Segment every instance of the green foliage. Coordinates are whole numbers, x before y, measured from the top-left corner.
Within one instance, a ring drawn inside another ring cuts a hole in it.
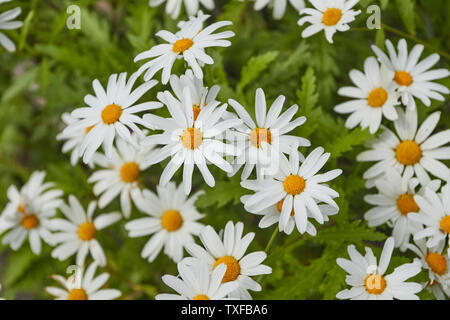
[[[416,14],[415,5],[415,0],[395,0],[397,7],[398,12],[402,20],[405,27],[411,34],[415,34],[415,12]]]
[[[298,14],[290,6],[281,21],[272,20],[271,8],[256,12],[250,1],[218,1],[209,21],[230,20],[234,23],[228,28],[236,33],[231,47],[205,49],[215,62],[203,68],[205,85],[222,87],[217,98],[224,103],[230,98],[238,100],[250,113],[254,112],[255,88],[263,88],[269,105],[280,95],[287,97],[282,111],[297,103],[299,107],[296,117],[305,116],[307,121],[291,133],[311,140],[311,148],[301,150],[305,155],[320,145],[332,155],[323,171],[341,168],[344,173],[329,185],[339,193],[338,203],[340,212],[323,225],[315,224],[318,236],[300,235],[296,229],[290,236],[278,232],[264,263],[272,267],[273,273],[258,279],[264,290],[252,295],[258,299],[335,299],[336,293],[345,288],[345,272],[335,263],[338,257],[348,258],[347,246],[354,243],[361,252],[369,245],[379,255],[382,244],[391,231],[386,228],[369,228],[362,215],[371,207],[363,201],[364,194],[373,193],[365,189],[362,175],[369,165],[356,162],[356,155],[364,150],[364,144],[373,137],[367,130],[345,128],[345,116],[334,113],[334,106],[348,99],[337,95],[338,88],[351,85],[348,72],[353,69],[362,69],[364,60],[372,55],[371,44],[384,48],[385,38],[397,43],[399,36],[406,37],[410,48],[419,41],[425,43],[424,56],[436,52],[442,56],[438,67],[450,69],[450,1],[446,0],[363,0],[356,8],[362,11],[349,31],[336,33],[333,44],[326,42],[322,32],[304,40],[300,35],[304,27],[297,26]],[[140,67],[132,61],[137,54],[162,42],[154,33],[163,29],[175,32],[177,22],[165,14],[164,7],[150,8],[147,0],[86,0],[76,1],[81,8],[82,30],[67,30],[66,25],[68,0],[15,0],[11,3],[0,5],[0,9],[21,5],[23,12],[19,18],[24,22],[23,28],[4,32],[17,44],[18,51],[11,55],[0,48],[0,211],[7,205],[6,191],[10,185],[22,186],[34,170],[46,170],[48,179],[67,194],[75,194],[85,206],[93,199],[92,185],[86,181],[93,171],[82,164],[70,166],[70,156],[61,152],[62,143],[55,138],[62,129],[61,115],[83,105],[83,96],[93,93],[92,80],[98,79],[105,85],[110,74],[125,71],[130,74]],[[171,291],[160,279],[163,274],[177,274],[176,265],[162,253],[152,264],[142,258],[140,253],[149,237],[129,238],[123,220],[99,235],[108,259],[106,270],[111,276],[108,285],[123,292],[123,299],[153,299],[157,293]],[[50,258],[51,247],[44,243],[42,255],[34,256],[27,242],[17,251],[0,245],[0,282],[3,286],[0,296],[10,299],[17,298],[50,299],[43,287],[57,284],[48,277],[53,274],[66,275],[66,267],[74,262],[72,258],[62,262]],[[239,198],[249,192],[240,186],[240,171],[233,178],[210,166],[217,183],[214,188],[207,187],[194,171],[193,190],[205,191],[196,202],[199,211],[206,215],[202,221],[220,231],[228,220],[244,222],[246,232],[256,232],[250,250],[264,250],[275,227],[261,230],[258,226],[260,218],[245,211]],[[450,123],[448,96],[446,102],[433,101],[430,108],[418,105],[420,122],[433,110],[442,110],[440,127],[447,129]],[[367,17],[366,8],[373,3],[381,6],[382,30],[368,30],[365,25]],[[154,191],[165,163],[147,169],[140,182]],[[390,268],[412,261],[413,255],[396,250]],[[145,95],[143,101],[156,100],[156,93],[166,87],[159,85]],[[186,69],[182,61],[176,61],[172,73],[180,75]],[[116,198],[103,212],[119,211],[120,205]],[[133,207],[132,219],[144,216]],[[424,299],[433,299],[425,290],[420,296]],[[450,87],[450,79],[443,79],[440,83]],[[177,173],[174,180],[179,184],[182,174]],[[424,282],[422,273],[417,279]],[[154,78],[160,79],[160,71]]]

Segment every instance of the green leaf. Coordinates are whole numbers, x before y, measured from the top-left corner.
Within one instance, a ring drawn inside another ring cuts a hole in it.
[[[350,131],[348,129],[344,128],[342,133],[337,136],[325,145],[324,147],[326,151],[331,153],[331,158],[338,158],[344,153],[351,150],[358,145],[362,145],[368,140],[373,137],[367,129],[363,130],[359,127]]]
[[[376,33],[375,44],[378,47],[383,50],[385,46],[385,34],[384,29],[380,28],[382,29],[378,29]]]
[[[298,103],[304,114],[308,116],[317,104],[319,97],[318,93],[316,91],[316,79],[313,67],[309,67],[302,78],[301,83],[301,89],[297,91]]]
[[[15,79],[10,87],[6,89],[4,93],[3,92],[2,102],[7,102],[9,101],[24,91],[28,89],[29,85],[34,81],[38,74],[39,68],[40,67],[33,67],[26,72],[19,76]]]
[[[246,65],[242,70],[241,75],[241,79],[238,84],[237,89],[241,90],[248,84],[253,80],[255,80],[268,66],[278,55],[280,53],[277,51],[271,51],[264,54],[256,56],[251,58]]]
[[[206,189],[204,194],[200,196],[196,202],[196,205],[200,208],[204,208],[212,206],[215,206],[216,208],[220,208],[231,202],[234,204],[238,204],[240,201],[240,197],[248,191],[240,186],[240,176],[238,173],[232,180],[228,181],[221,181],[217,182],[214,188],[210,188]]]
[[[414,35],[415,35],[415,0],[396,0],[397,10],[401,18],[404,25],[408,31],[410,33]]]
[[[312,239],[313,241],[320,242],[329,242],[333,241],[353,243],[355,244],[359,243],[363,243],[363,241],[381,241],[386,239],[386,235],[382,233],[377,231],[373,228],[369,228],[363,223],[359,220],[346,224],[332,227],[327,229],[321,230],[319,236]]]

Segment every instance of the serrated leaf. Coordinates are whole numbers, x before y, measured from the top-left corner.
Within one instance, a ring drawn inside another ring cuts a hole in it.
[[[240,202],[240,197],[248,192],[240,186],[240,177],[238,173],[232,180],[228,181],[223,181],[217,182],[214,188],[209,188],[205,190],[205,193],[200,196],[196,202],[196,206],[200,208],[204,208],[208,207],[213,206],[220,208],[224,206],[229,203],[236,204]]]
[[[324,147],[326,151],[331,153],[331,158],[338,158],[344,153],[351,150],[358,145],[363,145],[365,142],[373,137],[368,130],[369,129],[362,130],[359,127],[350,131],[344,128],[344,132],[328,143]]]
[[[277,51],[271,51],[264,54],[256,56],[251,58],[244,67],[241,72],[241,79],[238,84],[237,89],[241,90],[248,84],[253,80],[257,78],[278,55],[280,53]]]
[[[302,110],[307,117],[317,104],[319,97],[318,93],[316,91],[316,79],[313,67],[309,67],[302,78],[301,83],[301,89],[297,91],[298,102],[299,106]]]
[[[320,242],[335,241],[353,243],[361,243],[364,241],[381,241],[386,239],[386,235],[382,233],[377,231],[373,228],[369,228],[363,223],[359,220],[346,224],[334,226],[330,228],[325,229],[320,231],[320,236],[313,238],[314,241]]]

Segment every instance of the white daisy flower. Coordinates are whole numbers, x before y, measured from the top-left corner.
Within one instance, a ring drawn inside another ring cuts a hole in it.
[[[360,14],[361,10],[351,10],[360,0],[310,0],[311,3],[316,9],[306,8],[301,11],[300,14],[308,14],[297,21],[301,27],[306,21],[312,24],[303,30],[302,35],[305,38],[324,30],[327,40],[331,43],[333,43],[333,35],[338,31],[343,32],[350,29],[348,23],[354,21],[356,16]]]
[[[398,86],[402,99],[402,103],[410,108],[416,108],[414,97],[422,101],[426,106],[430,106],[431,102],[430,99],[434,99],[440,101],[444,101],[442,94],[449,94],[450,90],[446,87],[432,81],[448,77],[450,73],[448,69],[440,69],[430,70],[440,59],[439,54],[433,54],[419,62],[424,46],[420,44],[415,45],[409,54],[408,52],[406,39],[401,39],[398,43],[398,56],[393,45],[390,40],[386,40],[386,46],[388,50],[389,58],[378,46],[372,45],[372,49],[377,56],[380,62],[395,73],[394,80]]]
[[[400,247],[400,250],[405,251],[406,249],[405,245],[409,243],[410,237],[422,229],[422,225],[410,219],[409,213],[415,213],[419,212],[419,208],[414,199],[414,195],[424,193],[424,188],[429,187],[436,192],[440,187],[440,180],[434,180],[424,187],[417,191],[416,190],[419,184],[418,179],[413,178],[405,182],[397,171],[391,168],[383,177],[375,181],[375,185],[378,190],[377,194],[366,195],[363,200],[374,206],[364,214],[364,218],[368,221],[368,227],[376,227],[386,223],[391,228],[393,228],[392,235],[395,241],[395,247]]]
[[[395,168],[407,180],[415,174],[421,184],[426,185],[431,181],[428,172],[440,179],[450,181],[450,169],[439,160],[446,160],[450,159],[450,149],[443,146],[450,141],[450,129],[445,130],[430,136],[437,124],[440,118],[440,112],[435,112],[429,116],[417,130],[417,110],[408,108],[404,111],[397,107],[398,119],[394,124],[397,135],[387,128],[383,127],[384,131],[379,137],[373,140],[369,141],[368,146],[371,150],[365,151],[356,156],[358,161],[377,161],[377,163],[370,168],[364,173],[363,178],[369,180],[365,182],[368,188],[374,186],[374,181],[386,172],[390,168]]]
[[[59,275],[54,275],[50,277],[56,281],[64,288],[54,287],[46,287],[45,290],[51,295],[55,297],[55,300],[113,300],[121,296],[121,291],[114,289],[101,289],[109,279],[109,273],[103,273],[95,277],[95,275],[98,264],[94,262],[87,267],[86,272],[80,267],[80,271],[76,271],[75,276],[71,276],[67,279]]]
[[[223,282],[226,272],[228,266],[224,263],[219,264],[212,272],[205,261],[199,261],[192,265],[188,265],[184,262],[179,262],[177,266],[179,273],[179,278],[171,275],[164,275],[162,278],[163,282],[177,292],[179,294],[159,294],[154,298],[157,300],[225,300],[227,296],[239,286],[238,281]]]
[[[263,9],[264,7],[268,6],[272,8],[273,8],[273,18],[276,19],[280,19],[284,16],[286,9],[287,4],[288,0],[256,0],[255,2],[254,9],[258,11]],[[304,0],[289,0],[290,3],[299,14],[304,7],[305,9],[305,4]]]
[[[276,204],[281,207],[281,212],[279,222],[279,230],[288,230],[288,223],[293,211],[296,225],[299,232],[303,234],[307,230],[308,224],[308,217],[312,217],[322,225],[325,221],[324,217],[330,215],[323,213],[318,205],[319,202],[323,202],[337,209],[339,208],[333,198],[340,196],[337,192],[323,183],[332,180],[342,173],[342,169],[337,169],[329,171],[323,174],[317,174],[319,170],[323,167],[330,156],[330,153],[324,153],[323,147],[318,147],[310,153],[300,166],[299,155],[295,148],[291,151],[289,162],[283,155],[280,159],[280,169],[278,173],[272,177],[265,179],[241,181],[241,186],[256,193],[245,199],[244,206],[247,211],[252,212],[257,212],[263,210]]]
[[[200,112],[200,110],[208,105],[213,104],[218,102],[216,99],[221,86],[215,85],[209,89],[203,86],[203,80],[198,78],[194,76],[192,70],[188,69],[184,74],[179,77],[175,75],[171,75],[170,80],[170,84],[173,91],[177,99],[181,101],[184,99],[184,95],[183,91],[185,87],[189,87],[193,106],[192,105],[193,111],[194,121],[196,120]]]
[[[448,184],[441,188],[441,193],[439,194],[428,188],[425,189],[424,196],[419,195],[415,195],[414,198],[421,211],[420,213],[411,213],[411,218],[419,223],[423,224],[425,227],[422,231],[418,232],[414,235],[414,239],[417,240],[427,238],[426,246],[430,248],[438,245],[439,242],[448,240],[449,245],[450,243],[450,185]],[[448,253],[450,257],[450,251]]]
[[[151,263],[156,258],[164,246],[164,253],[176,262],[179,262],[183,257],[183,248],[189,243],[194,243],[193,235],[197,236],[204,225],[197,221],[204,216],[197,211],[194,204],[201,192],[198,192],[189,198],[183,192],[182,186],[176,187],[175,183],[170,182],[165,187],[157,186],[157,195],[148,190],[141,192],[134,190],[135,196],[135,204],[141,211],[149,215],[149,217],[132,220],[125,225],[125,229],[129,232],[130,237],[139,237],[152,235],[140,254]]]
[[[346,114],[351,113],[345,124],[347,128],[352,129],[360,124],[363,129],[369,127],[370,133],[374,134],[380,126],[383,116],[391,121],[395,121],[398,117],[396,110],[394,106],[399,104],[398,100],[399,96],[396,90],[396,85],[393,80],[394,72],[390,71],[384,65],[380,66],[374,57],[370,57],[365,60],[364,73],[357,70],[352,70],[349,75],[356,87],[344,87],[338,90],[338,95],[349,97],[355,99],[350,101],[342,103],[334,107],[335,112]]]
[[[80,149],[82,143],[85,137],[94,126],[95,125],[88,127],[79,129],[78,131],[74,131],[69,134],[65,134],[62,132],[57,135],[56,139],[60,141],[65,140],[62,147],[62,152],[65,153],[71,152],[70,159],[71,165],[74,166],[77,164],[81,156]],[[61,117],[66,126],[70,125],[78,121],[77,119],[72,117],[69,113],[63,113],[62,117]],[[94,154],[88,164],[90,168],[93,168],[96,162],[98,153],[94,153]]]
[[[263,216],[258,225],[261,228],[266,228],[280,222],[280,217],[284,200],[282,199],[276,204],[269,207],[258,212],[249,212],[254,214]],[[325,204],[320,204],[322,205],[318,205],[320,211],[323,215],[323,219],[325,223],[329,221],[329,217],[338,213],[339,209]],[[295,221],[295,213],[292,209],[289,219],[284,228],[279,231],[284,232],[289,236],[292,232],[296,224]],[[317,231],[314,225],[309,221],[307,222],[306,233],[312,236],[316,236]],[[244,203],[249,199],[250,195],[245,195],[241,197],[241,201]],[[307,217],[312,217],[310,213]]]
[[[222,21],[214,23],[202,29],[203,18],[191,19],[188,23],[184,23],[176,34],[170,32],[165,30],[159,31],[156,35],[166,41],[167,43],[154,46],[149,50],[141,53],[133,60],[136,62],[145,59],[153,59],[145,63],[138,71],[139,74],[146,71],[144,78],[146,81],[152,78],[155,73],[162,69],[162,83],[166,84],[169,80],[174,60],[183,58],[192,69],[197,78],[202,79],[203,73],[199,63],[212,64],[214,63],[213,59],[205,53],[204,49],[210,47],[227,47],[231,45],[231,41],[223,40],[234,36],[233,31],[227,31],[211,34],[216,30],[224,26],[231,25],[232,21]]]
[[[93,259],[101,266],[106,266],[106,257],[100,243],[96,240],[97,232],[107,227],[120,220],[121,216],[120,212],[115,212],[98,215],[94,220],[93,216],[96,208],[96,201],[90,202],[86,213],[76,197],[69,194],[69,206],[64,203],[60,208],[62,212],[67,219],[55,218],[51,220],[52,228],[56,233],[52,234],[51,238],[53,243],[58,246],[52,251],[52,257],[62,261],[75,254],[76,254],[76,264],[82,266],[89,252]]]
[[[97,163],[105,169],[95,171],[87,181],[95,184],[93,190],[95,196],[100,196],[98,203],[99,208],[102,209],[108,205],[115,198],[120,195],[121,210],[125,218],[129,218],[131,213],[131,200],[135,201],[133,197],[132,190],[139,189],[139,179],[141,172],[150,167],[145,163],[145,159],[153,148],[149,147],[141,147],[138,151],[121,138],[117,138],[116,143],[117,149],[113,148],[111,161],[99,154]],[[138,141],[137,135],[133,132],[132,139]]]
[[[239,284],[238,288],[229,293],[229,297],[236,299],[248,300],[253,299],[247,290],[257,291],[261,291],[261,287],[251,276],[268,274],[272,273],[272,269],[266,265],[260,264],[268,257],[264,251],[253,252],[246,255],[245,254],[255,235],[253,232],[247,234],[243,237],[243,222],[238,222],[235,226],[231,220],[226,225],[223,233],[223,237],[219,236],[211,226],[207,226],[202,229],[199,236],[204,248],[194,243],[187,244],[186,249],[192,256],[183,260],[190,265],[194,265],[199,260],[205,261],[212,271],[222,264],[227,266],[225,274],[222,280],[223,283],[237,281]]]
[[[142,145],[163,145],[163,147],[152,152],[147,159],[149,165],[158,163],[172,155],[160,178],[160,184],[165,186],[179,168],[183,164],[183,182],[185,193],[190,194],[194,164],[198,167],[206,183],[212,187],[216,184],[206,164],[206,159],[226,172],[232,172],[232,166],[222,156],[236,156],[236,148],[230,144],[226,144],[221,141],[222,135],[231,128],[242,124],[239,119],[220,120],[227,108],[226,103],[219,107],[219,102],[214,102],[201,109],[194,122],[194,117],[192,97],[189,87],[185,87],[183,91],[185,97],[180,101],[176,99],[167,91],[158,93],[158,99],[167,106],[172,118],[166,119],[150,114],[144,116],[145,121],[156,129],[165,131],[163,133],[152,135],[143,140]]]
[[[419,256],[418,262],[423,268],[428,271],[429,281],[425,284],[425,288],[435,295],[436,298],[440,300],[445,300],[445,294],[450,298],[450,258],[444,254],[445,241],[440,241],[437,246],[430,248],[427,247],[425,238],[415,241],[416,245],[410,244],[406,247]]]
[[[233,99],[229,99],[228,102],[234,109],[243,122],[242,126],[236,127],[234,131],[230,133],[231,138],[236,139],[240,154],[233,162],[233,171],[228,175],[232,176],[245,164],[244,168],[241,175],[241,179],[244,180],[248,178],[255,167],[258,178],[275,174],[279,166],[279,158],[281,153],[289,153],[293,145],[304,146],[310,146],[309,140],[293,135],[286,134],[305,122],[306,118],[302,116],[291,121],[298,110],[297,104],[292,106],[281,115],[281,111],[285,100],[285,96],[281,95],[275,100],[268,111],[267,110],[264,92],[261,88],[257,88],[255,98],[255,104],[256,124],[243,106]]]
[[[196,32],[200,32],[203,28],[203,23],[211,16],[209,15],[204,14],[202,10],[200,10],[195,14],[197,15],[191,15],[189,16],[187,21],[180,20],[177,24],[177,28],[181,29],[185,26],[194,25],[198,28]],[[177,35],[183,30],[179,30],[176,34]]]
[[[119,75],[113,74],[109,78],[106,92],[101,84],[97,79],[93,81],[93,86],[96,96],[89,95],[85,96],[84,101],[90,107],[85,107],[76,109],[71,113],[71,117],[78,119],[63,130],[63,135],[69,135],[73,133],[87,128],[91,128],[83,140],[79,148],[79,156],[83,155],[83,162],[88,164],[92,156],[102,144],[106,155],[109,160],[112,156],[113,143],[116,134],[137,148],[136,142],[131,138],[130,129],[137,133],[138,135],[143,136],[142,130],[138,128],[136,124],[144,124],[141,118],[135,115],[135,113],[153,109],[159,108],[163,105],[158,102],[146,102],[139,104],[135,104],[147,91],[157,84],[156,80],[149,81],[144,83],[134,90],[132,89],[138,76],[137,73],[132,74],[126,82],[126,72]]]
[[[174,1],[168,0],[165,9],[166,13],[175,19],[179,16],[183,1],[188,15],[191,16],[195,14],[199,11],[199,6],[200,4],[209,10],[214,10],[215,6],[214,0],[178,0]],[[167,0],[150,0],[148,4],[152,7],[156,7],[160,5]]]
[[[20,28],[24,24],[20,21],[11,21],[20,15],[22,11],[20,7],[18,7],[13,9],[6,11],[0,14],[0,30],[11,30]],[[0,32],[0,43],[7,51],[12,52],[16,51],[16,46],[4,33]],[[11,0],[1,0],[0,4],[3,3],[8,2]]]
[[[44,183],[46,173],[42,171],[37,171],[32,174],[27,183],[24,184],[20,191],[13,185],[8,188],[7,195],[9,201],[2,213],[0,217],[0,233],[10,230],[2,239],[2,244],[9,244],[13,250],[19,249],[22,245],[26,237],[28,237],[31,249],[34,254],[40,254],[41,250],[41,238],[46,242],[51,244],[50,237],[50,223],[49,219],[56,214],[56,209],[60,206],[62,202],[60,198],[63,194],[62,190],[51,189],[55,184],[50,182]]]
[[[386,240],[381,255],[379,263],[377,265],[377,259],[370,248],[366,246],[366,254],[364,257],[356,250],[354,245],[348,246],[348,252],[350,259],[337,258],[337,264],[349,274],[346,277],[346,283],[353,288],[340,291],[336,296],[339,299],[364,300],[391,300],[395,299],[404,300],[420,300],[416,294],[422,290],[422,286],[414,282],[404,282],[408,279],[418,274],[421,270],[419,263],[408,263],[395,268],[391,274],[384,275],[388,267],[394,247],[394,239],[391,237]]]

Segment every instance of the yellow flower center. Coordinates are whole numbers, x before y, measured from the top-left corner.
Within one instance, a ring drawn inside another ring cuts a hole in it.
[[[181,137],[181,141],[183,145],[186,149],[190,149],[192,150],[200,146],[203,140],[203,135],[201,131],[199,129],[195,128],[189,128],[183,132]]]
[[[91,125],[93,126],[86,127],[85,130],[85,135],[87,135],[92,129],[95,125]],[[102,116],[103,118],[103,114],[102,112]]]
[[[29,230],[36,228],[39,223],[39,219],[33,214],[26,214],[21,220],[21,224],[24,229]]]
[[[127,183],[131,183],[136,181],[139,177],[140,171],[138,164],[134,162],[126,162],[121,166],[120,171],[120,176],[123,182]]]
[[[428,265],[433,272],[439,275],[443,275],[446,273],[447,269],[447,262],[445,256],[434,252],[432,252],[427,255],[425,259]]]
[[[183,223],[183,219],[180,213],[176,210],[168,210],[166,211],[165,211],[161,218],[161,224],[163,228],[170,232],[172,232],[177,230],[181,227]]]
[[[300,194],[305,189],[306,183],[304,179],[300,176],[291,174],[287,177],[286,178],[283,183],[284,190],[289,194],[294,195]]]
[[[440,222],[440,229],[447,233],[448,234],[450,234],[450,215],[446,215],[448,216],[443,217]]]
[[[184,51],[189,49],[194,43],[191,39],[185,38],[178,40],[173,44],[173,49],[172,47],[173,52],[179,53],[183,53]]]
[[[84,241],[88,241],[94,239],[96,235],[97,231],[95,225],[91,222],[88,222],[81,224],[78,229],[78,235],[80,239]]]
[[[411,212],[418,212],[419,208],[417,204],[414,199],[413,195],[409,194],[402,194],[404,195],[400,195],[397,199],[397,207],[400,212],[402,215],[406,215]]]
[[[412,77],[409,72],[403,71],[397,71],[394,77],[394,81],[401,86],[409,86],[411,85],[413,81]]]
[[[284,199],[281,199],[277,204],[277,209],[279,213],[281,213],[283,204],[284,203]],[[294,208],[292,208],[290,216],[294,216],[295,215]]]
[[[386,90],[382,88],[376,88],[369,93],[368,100],[368,104],[372,107],[374,108],[381,107],[384,105],[388,98],[388,94]]]
[[[207,295],[201,294],[200,294],[196,296],[192,299],[195,300],[210,300],[210,299]]]
[[[259,148],[263,141],[264,142],[271,143],[271,134],[270,130],[263,128],[256,128],[251,132],[250,137],[250,141],[252,145],[258,148]]]
[[[194,105],[193,106],[193,113],[194,121],[196,121],[201,110],[200,106]]]
[[[111,104],[111,105],[106,106],[103,110],[101,114],[102,119],[104,123],[109,125],[114,123],[119,120],[120,117],[122,113],[122,108],[119,106],[115,104]]]
[[[420,160],[422,156],[422,152],[420,147],[415,141],[409,140],[405,140],[400,143],[397,147],[395,151],[395,154],[396,158],[401,164],[406,165],[412,165],[416,164]]]
[[[380,294],[385,290],[386,286],[386,281],[382,275],[377,274],[373,274],[368,276],[367,276],[364,283],[366,291],[370,293],[371,294],[379,295]]]
[[[68,300],[88,300],[88,298],[87,294],[84,289],[73,289],[69,292],[68,296]]]
[[[327,26],[333,26],[337,24],[340,20],[342,16],[342,12],[340,9],[334,8],[329,8],[324,12],[322,20],[323,24]]]
[[[225,256],[216,260],[214,267],[215,268],[222,263],[226,264],[227,268],[226,272],[222,280],[222,284],[223,283],[236,280],[240,273],[240,267],[239,263],[234,257],[230,256]]]

